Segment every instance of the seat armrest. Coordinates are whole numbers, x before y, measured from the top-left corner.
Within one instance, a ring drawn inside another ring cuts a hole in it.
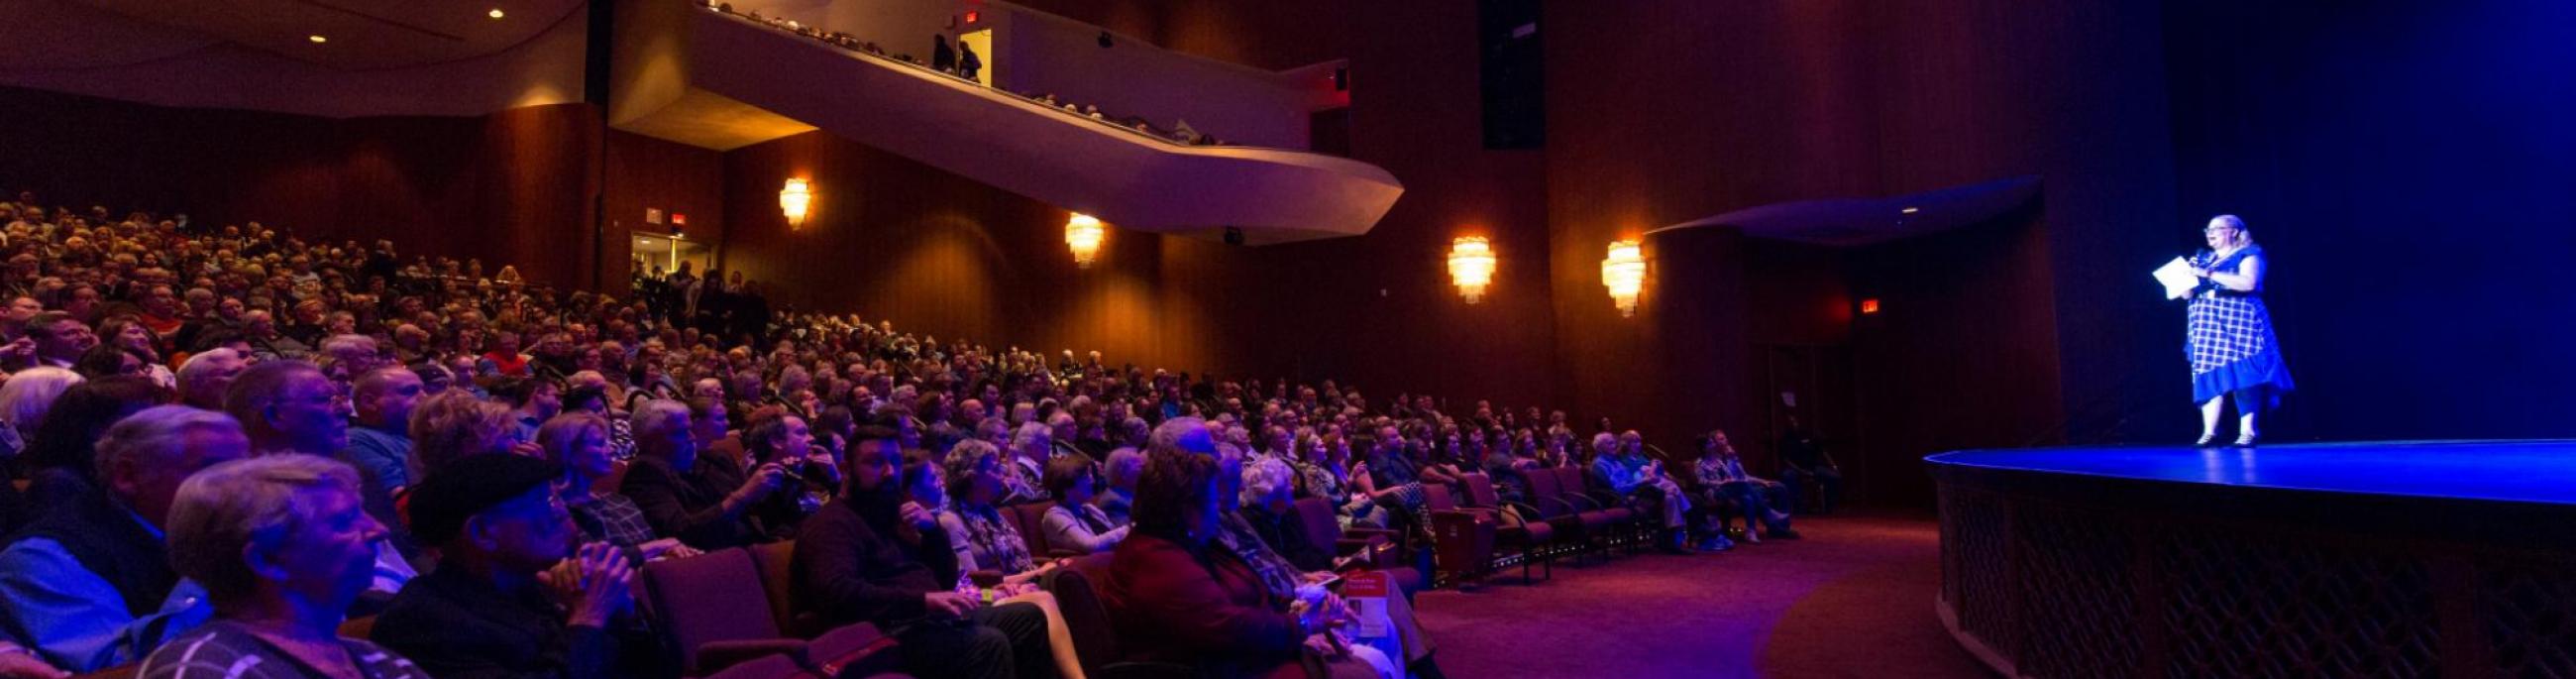
[[[783,654],[797,660],[800,665],[804,663],[805,641],[792,639],[753,639],[708,642],[699,646],[697,650],[697,664],[695,674],[704,675],[712,674],[732,665],[774,654]]]

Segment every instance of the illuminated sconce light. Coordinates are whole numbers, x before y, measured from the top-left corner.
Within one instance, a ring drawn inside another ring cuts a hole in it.
[[[779,194],[780,206],[791,228],[801,227],[809,213],[813,198],[810,182],[802,178],[789,178]]]
[[[1454,238],[1452,249],[1447,256],[1447,264],[1454,283],[1459,289],[1467,304],[1477,304],[1491,281],[1497,266],[1497,259],[1488,239],[1480,236]]]
[[[1078,267],[1086,269],[1095,262],[1105,238],[1105,225],[1097,218],[1075,212],[1068,221],[1065,228],[1065,239],[1073,254]]]
[[[1602,281],[1624,317],[1634,316],[1646,271],[1646,265],[1639,242],[1634,240],[1619,240],[1609,245],[1606,256],[1601,265]]]

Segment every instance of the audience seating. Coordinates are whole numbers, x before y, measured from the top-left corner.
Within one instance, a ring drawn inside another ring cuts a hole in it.
[[[1462,509],[1448,488],[1434,484],[1425,487],[1426,508],[1431,516],[1431,528],[1434,546],[1435,583],[1462,583],[1480,579],[1493,565],[1497,523],[1493,513]]]
[[[1082,556],[1088,553],[1077,548],[1071,549],[1052,544],[1044,525],[1044,518],[1047,512],[1056,506],[1056,502],[1050,500],[1012,505],[1001,508],[1003,514],[1015,524],[1033,556],[1048,558],[1062,558]]]
[[[1344,529],[1340,526],[1335,511],[1327,499],[1310,497],[1294,501],[1292,508],[1295,520],[1302,521],[1307,537],[1317,548],[1339,556],[1352,559],[1354,565],[1390,573],[1398,587],[1408,596],[1425,588],[1430,581],[1420,568],[1408,565],[1409,555],[1403,547],[1402,537],[1390,531],[1362,528]]]
[[[1190,679],[1200,676],[1195,668],[1174,663],[1126,662],[1105,604],[1091,583],[1109,569],[1110,554],[1096,554],[1076,558],[1070,566],[1051,571],[1040,584],[1056,598],[1058,608],[1073,639],[1079,659],[1087,676],[1102,679]]]
[[[801,679],[818,676],[805,671],[796,660],[785,654],[772,654],[739,663],[713,674],[707,675],[705,679]]]
[[[1528,503],[1505,502],[1501,492],[1494,491],[1494,479],[1486,475],[1466,475],[1466,502],[1470,510],[1491,511],[1500,527],[1494,530],[1494,548],[1515,552],[1520,560],[1520,581],[1527,584],[1530,579],[1530,560],[1538,560],[1547,578],[1556,578],[1556,527],[1538,519],[1538,509]]]
[[[665,559],[644,565],[646,595],[667,632],[677,640],[685,670],[702,675],[771,653],[786,654],[804,663],[805,641],[784,637],[769,609],[769,595],[760,589],[761,576],[747,549],[733,548],[684,559]]]
[[[791,540],[758,545],[748,548],[753,563],[757,571],[777,629],[789,636],[804,638],[823,633],[812,615],[798,615],[792,600],[793,580],[791,565],[795,542]]]

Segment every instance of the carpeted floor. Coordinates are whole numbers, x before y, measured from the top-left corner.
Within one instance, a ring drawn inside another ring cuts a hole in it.
[[[1580,568],[1558,567],[1555,579],[1523,587],[1516,577],[1502,578],[1476,592],[1437,591],[1419,595],[1416,616],[1438,642],[1441,667],[1454,679],[1584,677],[1869,677],[1984,678],[1991,674],[1951,640],[1932,612],[1938,585],[1938,531],[1930,517],[1841,516],[1802,518],[1798,527],[1807,539],[1740,546],[1727,553],[1683,557],[1643,554]]]

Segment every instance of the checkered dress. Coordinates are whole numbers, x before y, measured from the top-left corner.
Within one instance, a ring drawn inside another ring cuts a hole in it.
[[[2196,293],[2188,308],[2187,351],[2193,371],[2195,402],[2205,402],[2220,395],[2259,386],[2268,386],[2278,393],[2293,389],[2260,291],[2244,293],[2228,291],[2209,283]],[[2232,271],[2246,258],[2262,255],[2260,246],[2250,246],[2206,266],[2212,270]]]

